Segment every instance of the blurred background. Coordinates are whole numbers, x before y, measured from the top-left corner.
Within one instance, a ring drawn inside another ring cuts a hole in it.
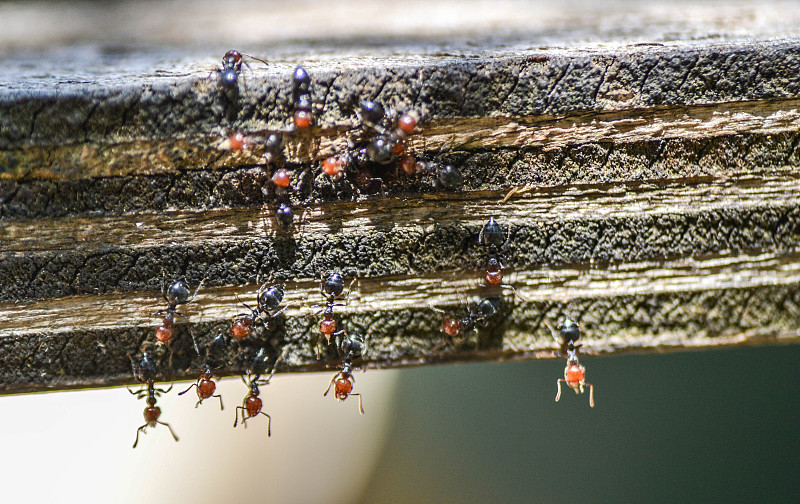
[[[277,375],[262,391],[265,411],[273,416],[271,439],[263,416],[233,430],[234,409],[249,390],[239,379],[225,379],[220,386],[226,409],[221,412],[215,398],[195,408],[195,394],[176,395],[190,384],[181,383],[159,401],[163,420],[170,423],[181,438],[177,444],[163,426],[148,430],[135,450],[131,449],[146,404],[120,389],[0,397],[2,494],[8,502],[239,502],[324,503],[647,502],[793,502],[800,479],[798,416],[800,410],[794,373],[800,354],[798,345],[658,354],[584,358],[588,381],[595,385],[596,408],[589,408],[587,394],[576,396],[569,388],[555,404],[556,378],[563,376],[563,362],[555,360],[483,364],[462,364],[357,373],[355,391],[363,393],[365,415],[358,414],[356,397],[341,403],[322,396],[331,374]]]

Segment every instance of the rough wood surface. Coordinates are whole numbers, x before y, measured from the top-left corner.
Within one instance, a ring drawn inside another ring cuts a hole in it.
[[[60,30],[25,42],[0,34],[0,385],[2,393],[131,382],[128,357],[153,335],[163,276],[205,283],[197,301],[186,308],[194,334],[204,343],[241,311],[234,293],[253,300],[257,278],[285,278],[291,307],[275,328],[248,341],[245,346],[292,347],[284,362],[289,370],[319,369],[336,361],[332,348],[320,362],[315,354],[319,273],[337,269],[359,280],[349,307],[338,311],[347,330],[369,336],[369,362],[384,367],[453,360],[536,358],[554,355],[550,330],[565,313],[578,318],[587,333],[586,351],[607,352],[796,340],[800,335],[800,183],[800,33],[795,12],[779,1],[751,6],[719,2],[715,9],[615,3],[594,12],[600,23],[573,14],[559,21],[547,9],[526,26],[512,6],[501,2],[491,17],[506,12],[507,29],[491,36],[467,13],[448,26],[419,15],[422,5],[404,4],[407,16],[418,21],[402,35],[344,16],[338,28],[364,36],[267,45],[268,35],[242,50],[270,61],[244,70],[238,94],[224,93],[213,70],[223,51],[213,40],[241,19],[211,29],[204,50],[175,44],[171,37],[188,37],[211,7],[188,11],[171,33],[161,33],[141,20],[143,43],[103,41],[58,49]],[[384,183],[382,190],[361,188],[351,175],[336,185],[319,173],[319,160],[343,148],[357,120],[353,110],[363,98],[422,113],[422,131],[409,143],[419,157],[457,166],[465,177],[463,187],[444,191],[429,174],[406,177],[392,168],[373,167]],[[232,153],[218,147],[230,130],[255,135],[286,130],[291,71],[299,63],[310,72],[319,109],[310,133],[288,135],[285,166],[294,173],[292,204],[306,209],[301,226],[293,233],[278,232],[270,216],[275,196],[268,190],[271,171],[258,148]],[[476,237],[490,215],[511,229],[506,264],[519,295],[480,288],[480,270],[485,259]],[[501,298],[498,316],[463,342],[442,347],[441,318],[428,304],[461,311],[466,299]],[[174,346],[173,376],[191,377],[192,349],[183,324]],[[255,18],[273,19],[284,11],[251,6]],[[0,6],[0,17],[27,13]],[[373,14],[390,20],[395,5]],[[464,34],[445,43],[454,26]],[[52,11],[28,15],[45,19]]]

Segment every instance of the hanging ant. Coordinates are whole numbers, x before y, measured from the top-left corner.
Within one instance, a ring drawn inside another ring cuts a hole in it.
[[[336,306],[347,306],[349,303],[349,297],[353,283],[356,281],[356,277],[351,281],[346,294],[342,295],[344,291],[344,280],[342,276],[339,272],[332,272],[326,280],[321,272],[320,279],[320,293],[325,299],[325,307],[314,314],[323,313],[323,318],[320,324],[320,329],[321,335],[317,343],[317,358],[319,359],[321,355],[320,346],[324,336],[328,345],[332,337],[335,338],[341,335],[347,336],[346,331],[342,329],[337,331],[338,325],[333,315],[333,308]],[[343,301],[343,303],[337,303],[337,301]]]
[[[240,340],[249,335],[256,320],[261,320],[266,331],[268,329],[267,324],[260,316],[266,315],[267,320],[274,318],[284,311],[287,307],[277,309],[284,296],[284,285],[279,283],[267,286],[269,282],[265,282],[257,291],[257,304],[256,308],[252,308],[246,303],[241,300],[236,293],[236,299],[250,311],[250,313],[243,313],[238,315],[243,317],[235,322],[231,329],[231,336],[235,339]]]
[[[566,317],[564,321],[557,327],[561,337],[560,341],[562,356],[565,352],[567,356],[567,361],[564,373],[564,378],[556,380],[558,389],[555,401],[558,402],[561,395],[561,382],[565,383],[570,387],[578,394],[583,393],[586,386],[590,389],[589,400],[590,407],[594,407],[593,389],[593,385],[585,382],[586,372],[585,367],[580,364],[578,357],[578,350],[582,345],[576,343],[581,335],[579,326],[573,319]]]
[[[446,311],[429,304],[429,307],[442,315],[442,331],[446,337],[442,342],[433,349],[435,351],[445,346],[451,341],[456,346],[465,340],[466,336],[458,337],[469,331],[477,331],[479,327],[484,327],[488,326],[490,319],[499,311],[500,298],[491,297],[483,299],[475,305],[467,305],[465,311],[462,315],[457,315],[451,312]]]
[[[213,370],[220,367],[220,355],[228,345],[228,339],[223,332],[219,332],[216,336],[206,347],[206,357],[204,361],[202,371],[196,382],[191,385],[185,390],[177,395],[184,395],[195,386],[199,401],[195,405],[196,409],[202,402],[202,401],[211,397],[218,397],[221,410],[224,410],[222,399],[220,394],[213,394],[216,390],[216,384],[213,379],[214,375]]]
[[[268,385],[276,370],[278,363],[283,359],[283,353],[276,359],[268,376],[265,380],[260,380],[260,376],[266,372],[268,365],[268,356],[265,349],[261,348],[253,360],[247,372],[251,377],[248,382],[242,376],[242,380],[250,387],[250,392],[245,397],[241,406],[236,406],[236,415],[234,428],[238,425],[239,417],[239,410],[242,410],[242,422],[246,429],[246,420],[261,414],[268,418],[268,436],[271,436],[271,416],[262,411],[263,403],[260,397],[259,385]]]
[[[139,435],[142,432],[146,433],[146,427],[156,427],[157,423],[167,426],[176,442],[178,438],[171,426],[167,423],[158,420],[161,414],[161,410],[156,404],[157,398],[163,393],[168,393],[172,388],[172,384],[167,390],[156,388],[154,385],[157,373],[156,364],[147,353],[143,353],[141,361],[138,365],[129,354],[129,357],[134,377],[140,383],[146,384],[146,388],[138,391],[128,390],[132,395],[136,395],[138,400],[146,396],[148,405],[144,410],[144,418],[146,423],[138,428],[136,438],[133,447],[134,449],[138,445]]]
[[[194,293],[190,296],[189,286],[183,281],[175,281],[167,291],[165,283],[162,287],[162,296],[168,305],[166,309],[158,311],[151,316],[156,317],[162,317],[162,325],[157,328],[155,335],[156,342],[162,344],[169,346],[173,338],[174,332],[173,324],[176,315],[188,321],[188,319],[184,314],[177,310],[178,306],[192,302],[195,298],[202,285],[203,281],[201,281]],[[189,331],[194,345],[195,351],[199,354],[199,349],[193,333],[189,327]]]
[[[350,396],[358,396],[359,402],[359,412],[363,415],[364,413],[361,394],[352,392],[354,385],[355,379],[352,371],[360,369],[353,366],[353,361],[362,357],[365,352],[366,345],[364,340],[361,336],[357,335],[356,336],[343,338],[338,348],[340,353],[344,353],[341,370],[331,378],[328,387],[322,397],[326,397],[333,385],[335,396],[338,401],[344,401]]]

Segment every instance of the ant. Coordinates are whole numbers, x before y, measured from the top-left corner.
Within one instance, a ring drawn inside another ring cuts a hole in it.
[[[173,325],[176,314],[188,322],[188,317],[176,309],[180,305],[187,304],[193,301],[202,285],[203,281],[201,281],[194,293],[190,296],[189,286],[183,281],[179,280],[171,284],[168,290],[165,283],[162,287],[162,296],[168,305],[166,309],[158,311],[151,316],[156,317],[163,317],[162,321],[162,325],[157,328],[155,335],[157,343],[169,345],[172,341],[174,332]],[[193,332],[189,329],[196,352],[200,354]]]
[[[300,66],[297,66],[293,74],[293,97],[294,107],[293,124],[296,129],[305,129],[311,126],[313,119],[312,110],[312,102],[310,90],[311,83],[311,79],[307,71]]]
[[[323,319],[320,324],[320,331],[322,336],[318,339],[317,346],[317,358],[319,359],[321,355],[320,348],[322,337],[325,337],[328,345],[332,337],[335,338],[342,334],[347,337],[346,331],[344,329],[337,331],[338,326],[333,314],[333,310],[334,306],[347,306],[349,303],[349,297],[353,283],[356,281],[356,277],[351,281],[346,294],[342,295],[344,291],[344,280],[342,276],[339,272],[333,272],[325,280],[322,273],[320,279],[320,293],[325,299],[325,307],[315,314],[323,313]],[[342,303],[336,303],[336,301],[345,301]]]
[[[242,64],[246,65],[252,72],[252,70],[249,65],[243,58],[246,57],[268,64],[266,61],[247,54],[243,54],[236,50],[228,50],[222,58],[222,68],[217,68],[216,70],[219,76],[222,87],[228,92],[233,92],[238,91],[238,78],[242,68]]]
[[[231,328],[231,336],[235,339],[240,340],[249,335],[256,320],[260,319],[262,314],[266,314],[268,319],[274,318],[287,308],[277,309],[284,296],[284,285],[279,283],[268,286],[268,282],[266,282],[257,290],[257,304],[256,308],[252,308],[246,303],[241,300],[236,293],[236,299],[252,313],[243,313],[238,315],[244,317],[236,321]],[[263,325],[267,330],[267,323],[262,320]]]
[[[263,403],[260,397],[259,385],[268,385],[271,379],[274,374],[278,364],[283,359],[283,353],[278,357],[273,365],[268,377],[264,381],[260,380],[260,376],[266,372],[268,365],[268,356],[265,349],[261,348],[254,358],[247,372],[254,376],[247,382],[242,376],[242,380],[250,387],[250,391],[243,401],[242,406],[236,406],[236,416],[234,428],[238,425],[239,417],[239,410],[241,410],[242,422],[246,429],[246,420],[260,414],[268,417],[268,436],[271,436],[271,416],[262,411]]]
[[[197,408],[202,402],[202,401],[211,397],[218,397],[221,410],[224,410],[221,395],[213,393],[216,391],[216,384],[213,379],[213,369],[221,366],[214,366],[214,362],[219,360],[218,356],[224,349],[227,346],[228,340],[223,332],[219,332],[213,340],[206,346],[206,358],[203,365],[203,369],[196,382],[178,395],[183,395],[195,387],[199,399],[195,407]]]
[[[446,311],[429,304],[429,307],[435,311],[442,314],[442,332],[456,345],[460,344],[466,337],[457,338],[463,333],[470,331],[477,331],[479,327],[486,327],[489,323],[489,319],[498,312],[500,298],[485,298],[476,304],[467,306],[463,315],[459,316],[451,312]],[[447,338],[433,349],[434,351],[439,349],[448,344]]]
[[[557,380],[558,391],[555,400],[558,403],[561,395],[561,382],[565,383],[570,387],[578,394],[585,392],[583,387],[588,387],[590,392],[589,397],[589,401],[590,407],[594,407],[593,389],[593,385],[585,382],[586,372],[585,367],[580,364],[578,357],[578,350],[582,345],[576,344],[581,335],[579,326],[573,319],[566,317],[564,321],[558,326],[558,330],[561,337],[560,345],[562,354],[567,353],[567,361],[564,373],[564,378]]]
[[[178,441],[178,437],[169,424],[158,420],[161,414],[160,408],[156,405],[157,397],[164,393],[168,393],[172,388],[172,384],[167,390],[155,388],[154,384],[157,373],[156,364],[147,353],[143,353],[141,361],[138,365],[129,354],[129,357],[134,377],[140,383],[146,384],[146,388],[135,392],[129,389],[130,393],[140,399],[146,396],[148,405],[144,410],[144,418],[146,423],[138,428],[136,438],[133,446],[134,450],[138,444],[139,434],[142,432],[146,433],[146,427],[156,427],[157,424],[165,425],[170,431],[176,442]]]
[[[335,397],[339,401],[344,401],[350,396],[358,396],[359,402],[359,412],[363,415],[364,413],[361,394],[352,392],[354,385],[355,379],[352,371],[360,369],[353,366],[353,360],[363,357],[366,347],[364,339],[357,335],[352,338],[348,337],[343,339],[339,347],[340,353],[344,354],[341,370],[331,378],[328,387],[322,397],[326,397],[333,385]]]
[[[505,236],[500,226],[492,215],[484,225],[481,230],[478,237],[478,243],[486,249],[487,253],[486,269],[484,273],[484,279],[487,286],[506,288],[512,290],[517,297],[523,299],[512,285],[503,283],[503,265],[501,260],[506,252],[508,244],[510,241],[510,224]]]

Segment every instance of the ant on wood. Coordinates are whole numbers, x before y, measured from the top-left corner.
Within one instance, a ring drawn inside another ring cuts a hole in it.
[[[156,405],[157,397],[164,393],[168,393],[172,388],[172,384],[167,390],[156,388],[154,385],[157,371],[155,363],[147,353],[143,353],[142,358],[138,365],[129,354],[133,373],[136,380],[141,383],[146,384],[146,388],[136,391],[129,390],[130,393],[140,399],[146,396],[148,405],[144,410],[144,418],[146,423],[138,428],[135,442],[132,448],[136,448],[139,438],[139,434],[142,432],[146,433],[146,427],[156,427],[157,424],[165,425],[170,431],[176,442],[178,438],[170,425],[159,420],[161,413],[161,409]]]
[[[234,428],[238,425],[239,417],[239,410],[242,410],[242,424],[246,427],[246,420],[251,418],[260,414],[268,417],[268,436],[271,436],[271,416],[262,411],[263,403],[260,397],[259,385],[268,385],[271,379],[274,374],[278,364],[283,359],[283,353],[275,361],[269,374],[265,380],[260,380],[260,376],[265,373],[268,367],[268,356],[265,349],[261,348],[254,358],[247,372],[251,377],[248,384],[242,375],[242,379],[250,388],[250,392],[245,397],[241,406],[236,406],[236,415]]]
[[[494,287],[500,287],[512,290],[517,297],[523,299],[512,285],[503,283],[503,267],[502,260],[507,249],[510,239],[510,224],[505,235],[494,217],[490,217],[481,230],[478,237],[478,243],[485,248],[487,252],[486,269],[484,273],[484,279],[487,286]]]
[[[333,385],[335,397],[339,401],[344,401],[350,396],[358,396],[360,414],[364,414],[361,394],[352,392],[354,385],[355,379],[352,371],[360,369],[353,366],[353,361],[362,357],[366,349],[366,345],[364,340],[361,336],[357,335],[356,336],[343,338],[339,347],[340,353],[344,353],[341,370],[337,374],[332,377],[326,390],[322,396],[326,397]]]
[[[238,79],[242,69],[243,64],[250,68],[249,64],[243,59],[245,57],[268,64],[266,61],[247,54],[243,54],[236,50],[228,50],[222,58],[222,68],[215,69],[219,75],[220,82],[225,91],[230,92],[234,92],[238,91]]]
[[[261,317],[262,313],[266,315],[268,320],[276,317],[287,308],[277,309],[283,299],[285,290],[284,285],[280,283],[271,285],[266,282],[261,286],[257,292],[257,304],[256,308],[252,308],[246,303],[241,300],[236,293],[237,300],[251,312],[237,315],[243,317],[235,322],[231,329],[231,336],[235,339],[240,340],[249,335],[256,320],[261,320],[266,330],[268,325]]]
[[[227,345],[228,341],[224,333],[219,332],[216,336],[206,347],[206,357],[204,361],[202,371],[196,382],[191,385],[185,390],[177,395],[183,395],[195,386],[199,401],[195,405],[196,409],[205,399],[216,396],[219,400],[221,410],[224,410],[222,399],[220,394],[213,394],[216,390],[216,384],[213,379],[214,375],[213,370],[221,366],[216,365],[220,360],[219,355]]]
[[[168,305],[166,309],[158,311],[151,316],[156,317],[162,317],[162,325],[157,328],[155,335],[156,343],[163,344],[169,346],[173,338],[174,332],[173,324],[176,315],[188,321],[187,317],[177,309],[178,306],[192,302],[195,298],[202,285],[203,281],[201,281],[194,293],[190,297],[190,291],[188,285],[183,281],[179,280],[171,284],[168,290],[165,283],[162,287],[162,296]],[[192,338],[195,350],[199,354],[199,348],[193,333],[189,327],[189,332]]]
[[[312,100],[310,90],[311,82],[311,78],[306,70],[300,66],[297,66],[293,74],[293,91],[292,89],[294,110],[293,119],[294,128],[299,129],[305,129],[311,126],[313,120],[312,109]]]
[[[441,309],[429,304],[429,307],[442,315],[442,332],[448,337],[433,349],[435,351],[445,346],[450,342],[457,345],[464,341],[466,336],[458,337],[468,331],[477,331],[479,327],[486,327],[489,323],[490,318],[497,313],[500,303],[500,298],[489,297],[483,299],[475,305],[467,305],[464,314],[458,315]]]
[[[333,315],[333,308],[336,306],[347,306],[349,303],[349,297],[353,284],[357,278],[353,278],[348,288],[347,293],[343,295],[344,289],[344,280],[342,276],[339,272],[332,272],[326,280],[321,273],[320,280],[320,293],[325,299],[325,307],[315,314],[323,313],[323,319],[320,324],[321,337],[317,341],[317,358],[319,359],[321,355],[320,347],[323,336],[329,345],[332,337],[335,338],[341,335],[347,336],[346,331],[342,329],[337,331],[338,325]],[[343,303],[337,303],[337,301],[343,301]]]
[[[567,354],[567,363],[564,372],[564,379],[557,379],[557,386],[558,390],[555,401],[559,401],[561,394],[561,382],[565,383],[570,387],[578,394],[583,393],[586,386],[590,389],[589,400],[590,407],[594,407],[593,389],[593,385],[585,382],[586,374],[585,367],[580,364],[578,357],[578,350],[582,345],[576,344],[581,335],[579,325],[572,319],[568,317],[557,327],[561,338],[560,342],[562,355]]]

